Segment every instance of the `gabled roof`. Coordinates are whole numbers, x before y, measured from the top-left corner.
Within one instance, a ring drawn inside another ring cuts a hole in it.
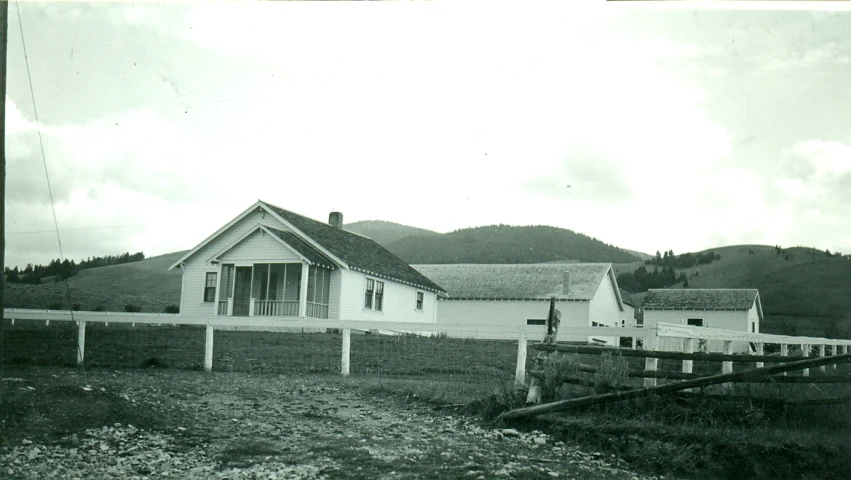
[[[688,310],[749,310],[757,302],[760,316],[762,317],[761,306],[757,289],[650,289],[645,297],[643,305],[646,310],[663,309]]]
[[[257,224],[255,228],[251,229],[211,257],[210,261],[219,262],[221,257],[241,243],[250,236],[259,231],[263,231],[279,242],[284,247],[292,251],[304,261],[311,265],[316,265],[331,269],[336,269],[335,262],[302,240],[292,233],[283,231],[261,224]]]
[[[350,269],[378,277],[384,278],[424,288],[431,291],[442,292],[443,288],[372,240],[368,238],[295,213],[262,201],[260,202],[268,208],[278,216],[347,264]]]
[[[196,253],[217,237],[258,208],[265,210],[285,224],[292,232],[279,231],[282,235],[278,237],[305,256],[312,250],[337,265],[374,276],[436,292],[444,292],[443,288],[369,238],[312,219],[278,207],[261,200],[257,202],[190,251],[169,268],[174,268]]]
[[[446,288],[448,299],[538,300],[547,300],[553,297],[560,300],[591,300],[608,275],[612,282],[620,304],[621,300],[610,264],[574,264],[561,263],[557,264],[467,264],[445,265],[414,265],[414,267]],[[569,278],[569,288],[566,294],[564,289],[565,273]]]

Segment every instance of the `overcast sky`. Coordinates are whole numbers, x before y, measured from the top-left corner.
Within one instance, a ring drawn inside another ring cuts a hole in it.
[[[150,256],[191,248],[259,198],[324,222],[332,209],[343,211],[345,222],[381,219],[443,232],[484,224],[551,225],[572,229],[621,247],[649,252],[672,249],[677,253],[741,243],[813,246],[851,254],[851,12],[664,9],[588,2],[511,7],[467,3],[303,3],[85,4],[26,2],[19,5],[46,157],[65,257],[73,258],[141,251]],[[7,118],[6,265],[46,262],[59,256],[15,3],[9,10]]]

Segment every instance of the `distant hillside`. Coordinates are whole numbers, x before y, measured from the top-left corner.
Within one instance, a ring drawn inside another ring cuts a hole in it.
[[[125,304],[133,304],[141,307],[143,312],[162,312],[167,305],[179,304],[181,284],[181,271],[177,269],[169,272],[167,268],[187,252],[182,251],[151,258],[136,262],[84,270],[67,280],[70,296],[70,301],[66,298],[65,285],[61,282],[49,282],[38,285],[6,284],[4,303],[5,308],[52,308],[71,309],[75,303],[83,310],[95,310],[100,307],[107,311],[124,311]]]
[[[393,242],[409,236],[421,235],[426,236],[437,236],[441,235],[440,233],[424,229],[399,224],[391,222],[375,220],[350,223],[343,226],[347,230],[368,237],[372,239],[381,245],[385,246]]]
[[[519,226],[495,225],[458,230],[441,235],[422,235],[403,238],[386,245],[387,249],[407,262],[413,264],[494,263],[538,263],[569,260],[588,262],[632,263],[638,259],[634,256],[623,250],[582,234],[569,230],[547,226]]]
[[[686,274],[690,288],[759,288],[764,312],[767,318],[763,330],[768,333],[811,334],[823,335],[833,321],[839,322],[840,329],[851,329],[851,257],[828,256],[824,251],[803,247],[795,247],[778,250],[774,247],[762,245],[738,245],[711,249],[700,253],[713,252],[720,255],[721,259],[706,265],[677,270]],[[682,288],[681,282],[671,288]],[[653,266],[646,265],[651,271]],[[644,295],[633,295],[640,298]]]

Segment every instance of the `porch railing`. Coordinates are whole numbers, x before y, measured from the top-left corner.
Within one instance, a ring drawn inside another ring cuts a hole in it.
[[[306,307],[306,316],[311,318],[328,319],[328,305],[325,305],[311,302],[307,302]]]
[[[299,316],[299,301],[288,301],[268,300],[264,301],[255,299],[253,316]]]

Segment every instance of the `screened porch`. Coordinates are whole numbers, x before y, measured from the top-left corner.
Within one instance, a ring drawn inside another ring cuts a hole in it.
[[[218,292],[217,315],[228,316],[272,316],[328,318],[330,282],[331,271],[325,268],[299,263],[256,263],[251,265],[222,264]]]

